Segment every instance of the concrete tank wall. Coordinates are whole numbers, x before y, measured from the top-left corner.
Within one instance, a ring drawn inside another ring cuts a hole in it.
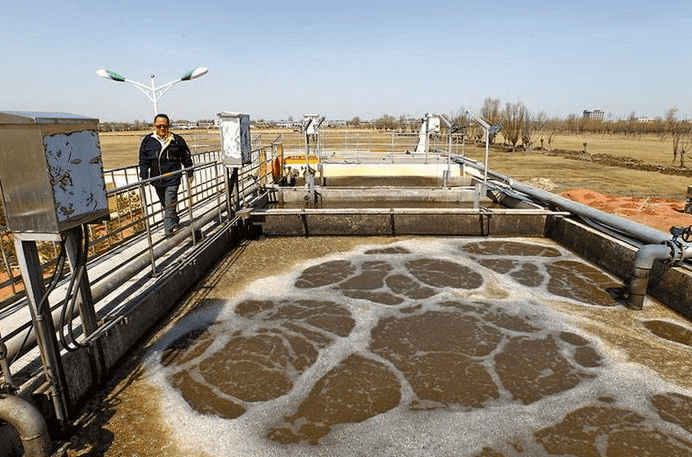
[[[585,225],[577,221],[560,217],[549,217],[546,226],[546,236],[559,242],[583,257],[626,281],[630,274],[636,253],[638,248]],[[671,268],[657,261],[652,269],[647,293],[667,306],[687,318],[692,320],[692,273],[688,269],[677,267]]]

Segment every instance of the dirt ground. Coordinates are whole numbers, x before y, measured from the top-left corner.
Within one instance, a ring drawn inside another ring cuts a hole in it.
[[[613,195],[606,195],[587,189],[577,189],[561,193],[561,195],[572,200],[609,213],[627,217],[638,222],[667,232],[673,226],[692,226],[692,214],[684,213],[685,203],[678,200],[651,197],[643,198],[635,198]]]
[[[536,187],[540,188],[609,213],[627,217],[636,221],[667,232],[673,225],[692,226],[692,215],[685,213],[688,186],[692,186],[691,168],[662,164],[662,153],[655,156],[651,154],[648,160],[636,159],[626,155],[626,150],[601,154],[583,155],[576,151],[552,151],[514,152],[493,151],[489,159],[489,169]],[[471,151],[472,158],[481,159],[480,153]]]

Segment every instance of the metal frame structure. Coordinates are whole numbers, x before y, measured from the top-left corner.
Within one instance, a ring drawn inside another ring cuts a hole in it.
[[[501,130],[502,126],[499,124],[495,124],[491,125],[481,118],[469,110],[465,113],[469,116],[480,125],[483,129],[485,133],[485,150],[483,180],[483,185],[486,186],[487,184],[488,167],[489,153],[490,136],[497,134]]]

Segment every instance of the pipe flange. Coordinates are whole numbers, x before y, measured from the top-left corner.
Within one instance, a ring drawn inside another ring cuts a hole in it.
[[[684,260],[684,247],[682,243],[675,238],[672,240],[665,241],[661,243],[668,246],[670,250],[670,258],[661,262],[667,267],[675,266]]]

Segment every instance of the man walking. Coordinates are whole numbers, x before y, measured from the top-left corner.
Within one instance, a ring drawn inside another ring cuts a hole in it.
[[[171,237],[178,227],[179,219],[177,212],[178,190],[182,174],[173,174],[179,169],[193,167],[189,148],[182,136],[170,132],[170,118],[165,114],[157,114],[154,119],[155,131],[145,136],[140,144],[139,159],[140,179],[146,179],[161,176],[160,178],[152,182],[164,211],[164,231],[166,237]],[[187,174],[190,185],[195,177],[191,169]]]

